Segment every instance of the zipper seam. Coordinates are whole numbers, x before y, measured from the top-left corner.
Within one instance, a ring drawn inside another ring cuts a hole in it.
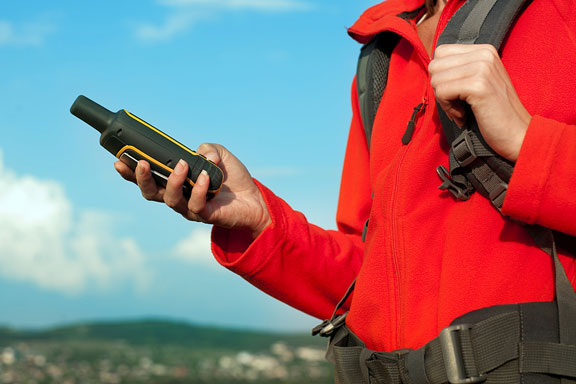
[[[390,213],[390,226],[392,234],[391,245],[391,254],[394,272],[393,278],[395,293],[396,319],[396,330],[395,341],[398,348],[402,345],[402,341],[405,339],[402,327],[402,323],[404,316],[403,310],[405,305],[402,301],[400,285],[401,285],[400,271],[399,238],[398,228],[399,224],[395,215],[398,209],[395,203],[399,188],[401,179],[400,175],[407,153],[411,146],[405,145],[397,166],[396,168],[394,188],[392,194]],[[448,2],[441,15],[435,32],[434,43],[435,48],[441,31],[452,13],[452,9],[457,1],[453,0]],[[429,64],[431,60],[421,42],[416,44],[412,43],[418,51],[423,63]],[[429,100],[428,96],[431,92],[433,98],[434,96],[430,83],[430,76],[426,68],[427,76],[427,83],[424,97],[427,105]],[[429,113],[429,108],[424,107],[423,116]],[[415,125],[421,125],[424,119],[418,119]],[[413,136],[417,130],[415,126]]]
[[[403,317],[401,307],[402,307],[400,289],[400,274],[399,261],[397,231],[396,214],[397,208],[395,203],[400,181],[400,172],[407,153],[410,147],[406,145],[396,168],[394,188],[392,192],[392,195],[390,207],[390,226],[392,235],[391,240],[391,254],[393,270],[394,294],[395,298],[394,302],[395,306],[396,320],[396,334],[395,336],[396,348],[399,348],[403,334],[401,327],[401,321]]]
[[[404,338],[404,332],[401,328],[404,315],[403,312],[404,303],[402,303],[400,285],[401,285],[400,272],[399,238],[398,231],[399,224],[395,216],[398,209],[396,205],[396,199],[400,184],[400,175],[407,153],[411,146],[405,145],[399,159],[395,172],[395,180],[390,201],[390,228],[392,235],[390,245],[393,272],[394,294],[395,315],[396,319],[395,328],[395,341],[398,348],[403,344],[401,342]],[[429,64],[431,60],[420,40],[415,41],[413,37],[395,28],[388,30],[408,40],[416,48],[423,63]],[[448,2],[441,15],[435,32],[434,43],[435,48],[440,34],[441,28],[445,25],[452,8],[457,1],[453,0]],[[431,91],[430,76],[426,67],[427,79],[425,94],[426,107],[430,99],[429,94],[434,97],[433,91]],[[425,108],[423,112],[424,116],[429,112],[429,108]],[[422,124],[423,119],[418,119],[416,123]]]

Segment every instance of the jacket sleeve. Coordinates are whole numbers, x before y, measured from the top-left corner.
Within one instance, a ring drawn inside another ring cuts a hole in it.
[[[212,233],[212,251],[218,262],[268,294],[310,315],[321,318],[329,317],[346,290],[359,271],[363,257],[362,229],[371,205],[369,182],[368,155],[362,126],[359,122],[355,86],[353,92],[353,116],[346,154],[337,215],[338,230],[325,230],[308,222],[303,214],[294,210],[284,201],[260,183],[256,181],[266,203],[273,222],[253,241],[249,234],[237,229],[214,227]]]
[[[530,124],[512,176],[502,210],[503,214],[527,223],[541,225],[571,235],[576,236],[576,170],[576,126],[563,123],[540,116],[534,116]]]

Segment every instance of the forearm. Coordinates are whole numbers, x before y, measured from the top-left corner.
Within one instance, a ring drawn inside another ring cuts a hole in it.
[[[291,209],[289,205],[262,185],[258,184],[265,199],[273,222],[253,241],[248,232],[214,227],[212,238],[212,247],[215,257],[221,264],[272,296],[315,317],[328,317],[359,270],[363,253],[363,244],[357,234],[347,234],[343,232],[326,230],[308,223],[304,215]]]

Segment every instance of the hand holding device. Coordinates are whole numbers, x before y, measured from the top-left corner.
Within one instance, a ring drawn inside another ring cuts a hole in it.
[[[182,158],[188,165],[188,174],[183,189],[184,196],[189,197],[192,189],[200,173],[204,170],[208,173],[210,180],[207,196],[208,199],[212,198],[220,191],[223,180],[223,172],[219,167],[204,156],[188,148],[163,132],[124,109],[114,113],[86,97],[81,95],[75,101],[71,107],[71,113],[93,127],[101,133],[100,144],[121,161],[134,170],[139,160],[145,160],[150,163],[152,174],[158,184],[164,186],[177,163]]]

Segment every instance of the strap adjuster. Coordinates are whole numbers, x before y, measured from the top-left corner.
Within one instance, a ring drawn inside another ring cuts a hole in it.
[[[448,381],[452,384],[463,384],[480,383],[486,381],[486,375],[482,374],[475,376],[468,377],[466,373],[459,333],[465,330],[469,330],[473,328],[473,326],[469,324],[460,324],[447,327],[442,330],[439,337],[443,357]]]
[[[460,167],[465,167],[469,165],[478,158],[473,144],[472,137],[472,131],[468,130],[465,130],[456,138],[452,144],[452,152],[456,161]]]

